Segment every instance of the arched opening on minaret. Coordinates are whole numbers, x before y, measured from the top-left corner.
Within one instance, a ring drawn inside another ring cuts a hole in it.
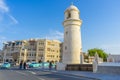
[[[71,13],[69,11],[68,14],[67,19],[71,18]]]

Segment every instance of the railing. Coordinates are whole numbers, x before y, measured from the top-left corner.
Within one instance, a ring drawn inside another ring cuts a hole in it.
[[[120,66],[120,62],[105,62],[103,63],[99,63],[98,66]]]

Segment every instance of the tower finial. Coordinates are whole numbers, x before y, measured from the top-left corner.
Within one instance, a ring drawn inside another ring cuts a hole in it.
[[[71,2],[71,5],[73,5],[73,2]]]

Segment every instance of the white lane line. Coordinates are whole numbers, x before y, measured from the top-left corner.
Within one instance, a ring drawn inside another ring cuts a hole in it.
[[[15,71],[18,73],[23,75],[27,75],[27,74],[19,71]]]
[[[48,70],[44,70],[42,71],[53,72],[58,72],[56,71]]]
[[[53,72],[58,72],[56,71],[50,71]]]
[[[28,71],[31,72],[29,73],[36,74],[36,73],[32,71]]]
[[[37,79],[44,80],[46,79],[40,78]]]
[[[79,78],[81,77],[77,77],[70,75],[71,76],[64,74],[62,76],[70,77],[75,78]],[[56,75],[60,75],[62,74],[54,74]]]
[[[43,70],[46,71],[51,71],[49,70]]]
[[[27,71],[33,74],[38,74],[32,71]],[[39,80],[45,80],[45,79],[37,77]]]

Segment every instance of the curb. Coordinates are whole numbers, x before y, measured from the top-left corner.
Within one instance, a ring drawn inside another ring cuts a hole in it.
[[[50,70],[52,71],[46,70],[41,70],[45,72],[49,72],[56,73],[56,72],[62,74],[66,74],[75,76],[79,76],[79,77],[91,79],[96,80],[102,80],[100,79],[91,77],[78,75],[69,73],[60,72],[56,70],[57,71],[54,71]]]
[[[87,76],[83,76],[74,74],[61,72],[59,72],[57,73],[67,74],[75,76],[77,76],[90,79],[97,80],[101,80],[101,79],[89,77]]]

